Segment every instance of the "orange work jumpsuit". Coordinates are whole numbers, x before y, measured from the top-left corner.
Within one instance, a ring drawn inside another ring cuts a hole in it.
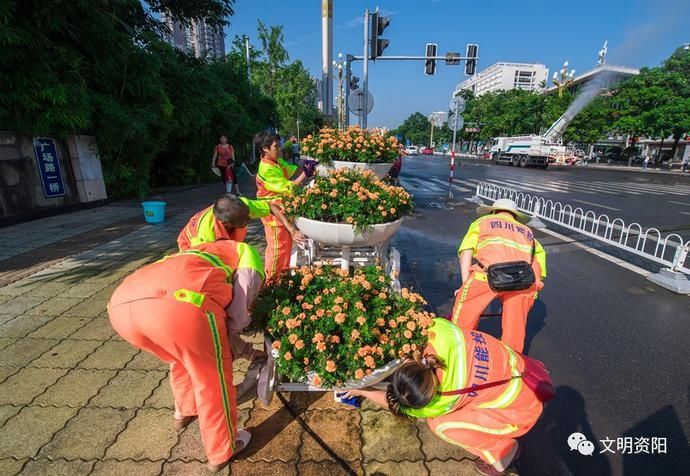
[[[517,449],[516,438],[526,433],[534,426],[542,412],[543,405],[531,390],[518,377],[500,385],[460,395],[445,395],[441,393],[508,379],[512,376],[520,375],[524,368],[522,356],[488,334],[459,328],[445,319],[437,318],[429,329],[429,340],[424,353],[438,356],[446,368],[438,371],[439,391],[428,405],[419,409],[402,408],[405,414],[418,418],[426,418],[431,431],[447,442],[461,447],[502,471],[511,463]]]
[[[280,205],[282,197],[293,189],[294,185],[290,178],[297,170],[298,166],[290,164],[279,158],[277,163],[262,158],[256,175],[257,199]],[[265,257],[265,269],[266,279],[289,268],[292,246],[292,237],[287,229],[273,216],[262,217],[267,243]]]
[[[226,310],[233,298],[233,273],[239,268],[261,266],[261,258],[255,250],[245,243],[224,240],[206,244],[172,255],[138,270],[124,280],[111,297],[107,308],[112,326],[123,338],[136,347],[154,354],[171,365],[170,380],[177,413],[186,416],[198,415],[201,437],[210,464],[222,464],[234,454],[236,436],[237,409],[233,379],[233,363],[226,324]]]
[[[472,223],[458,250],[458,256],[464,250],[473,249],[473,259],[487,268],[492,264],[513,261],[531,261],[535,276],[535,282],[529,289],[518,291],[493,291],[487,281],[487,275],[477,263],[473,264],[468,279],[457,292],[451,320],[464,329],[476,329],[481,314],[496,297],[502,301],[502,340],[506,345],[521,353],[524,347],[526,323],[528,314],[543,287],[543,280],[546,276],[546,255],[542,246],[536,241],[530,228],[509,216],[492,214],[481,217]],[[532,247],[534,241],[534,260],[532,260]]]
[[[179,234],[177,240],[179,250],[183,251],[202,243],[211,242],[218,240],[230,240],[240,242],[245,240],[248,229],[248,227],[240,227],[229,230],[219,220],[215,218],[212,205],[195,214]],[[240,200],[248,206],[250,218],[253,219],[267,216],[271,213],[268,204],[261,201],[248,199],[240,196]]]

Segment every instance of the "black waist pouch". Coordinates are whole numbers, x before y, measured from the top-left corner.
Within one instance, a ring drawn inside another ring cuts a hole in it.
[[[525,290],[532,286],[535,282],[535,276],[531,264],[525,261],[514,261],[510,262],[498,263],[489,266],[486,270],[488,283],[491,288],[496,291],[508,291]]]

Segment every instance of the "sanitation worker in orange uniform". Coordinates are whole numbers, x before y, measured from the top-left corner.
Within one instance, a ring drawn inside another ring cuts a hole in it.
[[[224,239],[238,241],[244,241],[248,230],[248,224],[251,219],[268,217],[272,214],[285,226],[294,227],[283,214],[279,206],[263,200],[254,200],[229,194],[224,194],[215,201],[213,205],[202,210],[195,214],[180,233],[177,240],[179,250],[183,251],[199,244]],[[307,239],[299,230],[293,230],[293,237],[298,243]]]
[[[459,328],[446,319],[436,318],[428,331],[429,340],[424,352],[404,361],[393,374],[387,390],[350,390],[348,396],[366,397],[379,406],[387,407],[396,415],[425,419],[433,433],[447,442],[461,447],[480,458],[475,463],[476,470],[483,475],[501,475],[519,457],[517,437],[524,435],[534,426],[543,411],[543,403],[520,377],[525,369],[525,362],[521,355],[488,334]],[[471,389],[485,384],[487,388]]]
[[[483,205],[477,208],[477,213],[482,216],[472,223],[458,250],[463,285],[457,292],[451,321],[464,329],[476,329],[481,314],[496,297],[502,301],[502,341],[516,351],[522,352],[524,347],[526,323],[528,314],[543,287],[543,281],[546,277],[546,254],[542,246],[535,238],[531,229],[525,225],[529,220],[528,216],[518,211],[517,206],[511,199],[499,199],[491,206]],[[531,264],[535,278],[534,283],[527,289],[516,291],[495,291],[489,285],[486,271],[490,265],[516,261],[525,261]]]
[[[228,333],[237,333],[249,323],[249,307],[259,290],[263,279],[263,264],[260,256],[250,245],[229,240],[210,242],[166,257],[133,273],[116,289],[107,307],[112,327],[126,340],[136,347],[154,354],[171,365],[170,380],[175,403],[174,427],[182,429],[197,417],[210,471],[216,472],[223,468],[235,454],[247,447],[251,436],[246,430],[237,430],[237,415],[236,392],[233,383],[233,360]]]
[[[281,158],[280,136],[270,131],[263,131],[255,136],[254,143],[261,156],[261,160],[256,177],[257,193],[257,198],[271,204],[281,206],[283,196],[291,192],[294,187],[301,184],[314,174],[314,164],[310,162],[305,164],[301,173],[292,181],[291,177],[296,173],[298,166],[290,164]],[[294,225],[288,222],[283,223],[274,216],[262,217],[267,243],[265,257],[266,279],[289,268],[293,239],[298,231]]]

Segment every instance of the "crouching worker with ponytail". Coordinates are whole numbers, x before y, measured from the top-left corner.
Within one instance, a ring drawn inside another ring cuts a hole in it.
[[[521,376],[526,366],[522,356],[491,336],[477,331],[463,330],[445,319],[436,318],[429,330],[429,340],[423,354],[406,360],[394,373],[386,391],[366,390],[351,390],[349,396],[362,396],[383,407],[387,406],[396,415],[413,418],[425,418],[433,432],[445,441],[463,448],[480,458],[474,464],[480,474],[501,475],[518,456],[518,443],[515,439],[529,431],[539,418],[543,408],[542,402],[531,388],[526,385]]]

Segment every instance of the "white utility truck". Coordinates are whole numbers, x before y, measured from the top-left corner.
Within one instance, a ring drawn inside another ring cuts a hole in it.
[[[537,167],[547,169],[549,162],[559,162],[565,159],[570,153],[562,143],[562,136],[567,126],[572,120],[574,116],[566,112],[554,122],[544,135],[528,135],[509,137],[498,137],[491,139],[490,151],[492,160],[497,164],[506,164],[521,167]]]

